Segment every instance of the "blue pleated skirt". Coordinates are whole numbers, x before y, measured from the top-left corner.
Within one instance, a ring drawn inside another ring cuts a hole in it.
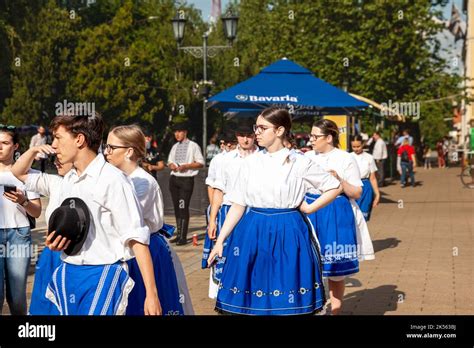
[[[47,290],[47,298],[54,303],[58,310],[60,315],[113,315],[124,314],[128,295],[133,287],[133,282],[130,278],[123,263],[118,262],[110,265],[75,265],[62,262],[60,266],[55,270]]]
[[[363,179],[362,181],[363,185],[362,189],[362,193],[361,197],[357,200],[356,201],[360,208],[363,214],[366,221],[369,221],[372,209],[372,206],[374,198],[374,191],[369,179]]]
[[[150,238],[150,244],[149,246],[153,264],[157,289],[163,315],[184,315],[177,279],[170,251],[168,244],[161,233],[153,233]],[[144,304],[146,295],[146,291],[137,261],[134,257],[133,259],[127,261],[130,276],[136,284],[129,295],[126,315],[144,315]]]
[[[215,243],[216,242],[210,239],[207,233],[206,234],[203,249],[202,263],[201,266],[203,269],[207,268],[207,263],[210,251],[211,251]],[[222,205],[218,212],[217,219],[217,224],[216,237],[218,237],[221,229],[223,225],[228,212],[231,206],[229,205]],[[222,258],[213,266],[212,272],[212,276],[215,282],[219,282],[222,273],[223,265],[226,259]],[[227,244],[225,241],[224,248]]]
[[[29,315],[58,315],[60,314],[56,306],[51,301],[46,298],[46,291],[55,270],[62,262],[60,256],[62,252],[56,251],[51,251],[49,248],[45,247],[40,256],[35,269],[35,275],[29,310]]]
[[[227,241],[227,246],[224,251],[225,261],[221,280],[217,297],[216,310],[231,313],[250,315],[297,315],[314,313],[323,307],[325,300],[318,246],[312,235],[310,226],[305,216],[295,209],[276,209],[250,208],[237,225]]]
[[[353,274],[359,272],[359,266],[357,244],[356,223],[350,200],[344,195],[340,195],[335,200],[325,207],[307,216],[314,227],[320,244],[321,252],[321,258],[323,269],[323,276],[327,277],[342,276]],[[307,194],[305,198],[307,203],[312,204],[320,195]]]

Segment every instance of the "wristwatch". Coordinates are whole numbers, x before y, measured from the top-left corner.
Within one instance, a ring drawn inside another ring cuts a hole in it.
[[[22,204],[21,202],[21,206],[25,207],[26,209],[26,207],[29,203],[29,199],[27,197],[26,199]]]

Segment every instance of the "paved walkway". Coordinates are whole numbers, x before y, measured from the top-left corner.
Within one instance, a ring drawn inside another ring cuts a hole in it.
[[[376,253],[376,260],[362,262],[360,274],[348,279],[343,314],[350,314],[474,314],[474,304],[472,300],[474,256],[474,190],[463,189],[459,177],[460,168],[439,169],[427,170],[417,169],[416,177],[420,184],[414,188],[409,187],[402,189],[397,183],[382,188],[382,202],[374,211],[369,227]],[[200,269],[200,260],[205,227],[205,218],[196,216],[191,219],[189,238],[196,232],[199,236],[199,243],[197,247],[190,244],[185,246],[175,247],[185,269],[187,280],[196,314],[216,314],[213,310],[214,302],[207,297],[209,271]],[[40,243],[44,236],[44,222],[39,221],[39,231],[34,233],[35,243]],[[34,268],[32,266],[28,282],[28,295],[30,295]],[[166,221],[173,224],[175,218],[167,214]],[[3,312],[8,313],[6,304]]]

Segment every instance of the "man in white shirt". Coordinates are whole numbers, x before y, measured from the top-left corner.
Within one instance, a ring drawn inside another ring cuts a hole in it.
[[[30,141],[30,145],[29,148],[31,148],[35,146],[38,146],[47,144],[46,130],[43,126],[39,126],[37,132],[37,134],[32,137]],[[43,154],[38,154],[34,161],[36,161],[40,162],[40,166],[41,172],[45,172],[46,162],[47,156]]]
[[[194,185],[194,178],[198,173],[198,169],[203,167],[205,163],[202,153],[198,144],[188,139],[187,134],[187,127],[186,123],[178,123],[173,126],[174,135],[177,142],[173,146],[170,152],[167,163],[171,171],[169,187],[173,202],[175,215],[177,226],[177,237],[169,242],[176,242],[177,245],[185,245],[187,242],[187,236],[189,221],[189,207]]]
[[[367,143],[369,146],[374,140],[375,142],[372,154],[376,163],[377,168],[377,172],[378,186],[383,188],[384,182],[385,177],[384,172],[384,167],[385,161],[388,156],[387,147],[384,141],[378,132],[374,132],[372,137]]]
[[[62,253],[61,257],[64,262],[58,267],[48,288],[47,296],[58,308],[61,314],[121,314],[125,311],[128,294],[133,286],[122,263],[135,256],[139,264],[146,289],[146,297],[144,305],[144,313],[153,315],[161,314],[151,258],[148,246],[150,233],[143,220],[141,209],[130,180],[118,169],[105,161],[103,155],[98,153],[104,130],[104,123],[98,113],[91,116],[74,116],[70,115],[58,116],[52,121],[51,128],[55,137],[50,151],[57,154],[57,160],[63,164],[72,163],[74,168],[66,174],[61,184],[61,201],[71,197],[78,197],[86,203],[91,215],[91,223],[88,235],[81,250],[77,254],[69,255]],[[70,242],[60,235],[60,231],[56,231],[47,236],[46,245],[52,250],[65,250]],[[103,283],[108,278],[109,270],[117,274],[110,283]],[[97,300],[102,298],[103,291],[108,294],[105,304],[98,304]]]

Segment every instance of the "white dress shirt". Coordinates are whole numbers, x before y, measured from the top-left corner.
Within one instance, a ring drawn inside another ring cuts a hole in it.
[[[223,200],[222,204],[227,205],[231,205],[232,203],[229,199],[229,194],[235,186],[237,182],[240,167],[246,157],[254,155],[259,149],[255,145],[254,152],[243,158],[238,145],[237,148],[229,152],[224,156],[222,158],[221,163],[219,167],[220,172],[217,173],[216,178],[214,182],[214,187],[220,190],[224,193]]]
[[[350,154],[337,148],[335,148],[327,153],[321,153],[315,154],[315,152],[309,151],[304,155],[309,158],[320,166],[326,172],[333,170],[337,172],[338,176],[342,179],[355,186],[363,186],[359,169],[355,160]],[[315,194],[319,194],[322,192],[316,188],[309,191]]]
[[[173,145],[168,158],[168,165],[172,163],[176,165],[189,164],[195,162],[197,162],[204,165],[205,163],[202,153],[198,144],[188,139]],[[176,172],[172,171],[170,175],[174,175],[178,177],[190,177],[198,175],[198,170],[193,169],[182,172]],[[181,158],[177,151],[179,146],[187,146],[186,154]]]
[[[223,151],[212,158],[209,165],[208,172],[208,176],[206,177],[205,184],[213,188],[215,188],[215,183],[217,175],[217,174],[221,172],[221,166],[224,156],[229,152]]]
[[[3,195],[4,191],[4,185],[14,186],[25,194],[25,192],[28,199],[39,199],[40,195],[33,191],[28,190],[23,183],[14,176],[11,171],[6,171],[0,173],[0,229],[30,227],[25,208],[19,204],[12,202]]]
[[[152,233],[159,231],[163,227],[164,219],[164,208],[162,192],[155,178],[139,166],[135,171],[131,173],[129,177],[132,182],[142,210],[144,222]]]
[[[379,138],[375,143],[372,154],[375,160],[379,160],[386,159],[388,156],[387,151],[387,147],[383,139],[381,138]]]
[[[46,135],[42,136],[38,133],[31,138],[29,148],[31,148],[35,146],[43,145],[47,144],[47,137]],[[47,155],[42,153],[41,153],[37,155],[38,158],[42,158],[43,159],[47,158]]]
[[[356,161],[359,168],[360,173],[362,179],[367,179],[369,178],[371,173],[373,173],[377,171],[377,167],[374,159],[372,155],[368,153],[364,152],[360,153],[359,155],[354,152],[349,153],[351,154]]]
[[[140,205],[131,182],[124,173],[112,165],[106,162],[102,154],[98,154],[79,177],[75,169],[67,173],[61,182],[59,188],[56,201],[60,204],[67,198],[74,197],[82,199],[88,207],[91,215],[91,223],[87,237],[82,248],[78,254],[71,256],[62,253],[60,258],[67,263],[79,265],[97,265],[112,264],[118,261],[126,261],[134,257],[133,252],[128,243],[132,240],[145,244],[149,244],[150,232],[143,219]],[[36,185],[35,179],[29,176],[28,184],[32,186]],[[39,181],[40,176],[35,176]]]
[[[240,167],[235,186],[229,194],[229,201],[244,206],[263,208],[296,208],[301,204],[308,189],[312,187],[319,188],[322,192],[339,187],[339,182],[332,176],[324,171],[316,164],[304,156],[296,154],[294,150],[284,148],[274,153],[269,153],[266,149],[244,159]]]

